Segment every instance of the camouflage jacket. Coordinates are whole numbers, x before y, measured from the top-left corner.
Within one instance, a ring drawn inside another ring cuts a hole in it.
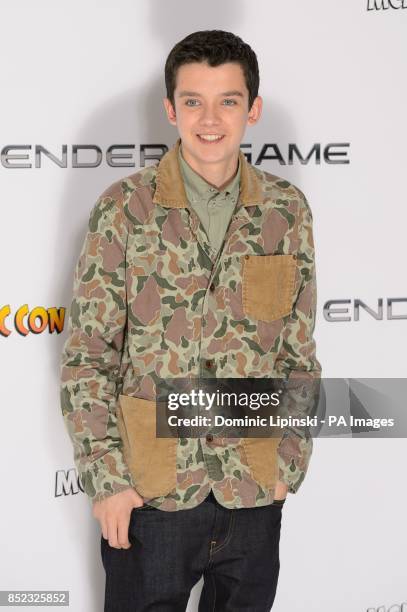
[[[160,438],[155,435],[155,392],[159,379],[191,376],[220,378],[281,377],[288,380],[298,375],[319,379],[321,372],[313,338],[316,306],[316,282],[311,210],[303,193],[288,181],[252,166],[240,151],[241,169],[240,195],[219,253],[215,257],[198,216],[188,204],[178,162],[179,141],[159,162],[115,182],[99,196],[90,214],[88,230],[75,268],[73,293],[66,339],[61,356],[61,409],[74,449],[74,459],[84,491],[91,500],[99,500],[133,486],[146,502],[163,510],[172,511],[194,507],[205,498],[211,487],[220,503],[229,508],[263,506],[273,502],[276,479],[286,482],[291,493],[298,491],[307,470],[312,450],[312,439],[287,430],[279,437],[257,438]]]

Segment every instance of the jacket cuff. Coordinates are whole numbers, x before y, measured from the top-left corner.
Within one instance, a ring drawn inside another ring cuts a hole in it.
[[[125,490],[131,488],[135,489],[134,483],[130,474],[123,463],[122,454],[118,449],[113,449],[97,459],[86,465],[86,470],[83,466],[77,465],[80,481],[85,494],[89,497],[92,502],[99,501]]]

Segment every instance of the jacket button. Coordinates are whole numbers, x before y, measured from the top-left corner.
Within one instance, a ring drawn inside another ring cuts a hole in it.
[[[206,435],[206,439],[208,442],[212,442],[213,440],[213,436],[212,434],[208,434]]]
[[[209,286],[210,291],[213,292],[215,290],[215,286],[214,283],[210,283],[212,284]]]
[[[246,254],[244,257],[247,261],[249,259],[249,255]]]
[[[206,360],[206,367],[211,368],[213,367],[213,361],[211,360]]]

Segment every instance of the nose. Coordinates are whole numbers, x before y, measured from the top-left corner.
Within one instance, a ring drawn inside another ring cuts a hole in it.
[[[202,110],[200,121],[201,125],[209,126],[218,125],[220,121],[218,110],[215,106],[209,105],[205,105]]]

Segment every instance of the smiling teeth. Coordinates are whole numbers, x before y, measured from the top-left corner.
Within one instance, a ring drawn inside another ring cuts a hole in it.
[[[218,140],[219,139],[223,137],[219,135],[199,135],[202,139],[210,141]]]

